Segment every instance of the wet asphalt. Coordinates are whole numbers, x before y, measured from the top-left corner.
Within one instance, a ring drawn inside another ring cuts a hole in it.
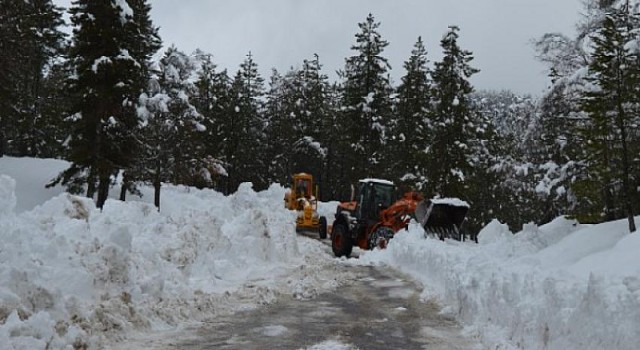
[[[323,350],[370,349],[428,349],[433,350],[482,349],[479,344],[465,335],[460,324],[435,302],[421,299],[422,286],[409,277],[388,267],[378,266],[361,266],[335,260],[337,269],[346,269],[353,278],[332,291],[306,299],[297,298],[293,295],[280,295],[277,302],[259,308],[216,317],[208,321],[165,333],[147,334],[141,338],[122,342],[115,349],[194,350],[223,349],[300,349]],[[321,240],[325,247],[328,260],[332,255],[329,239]],[[318,240],[316,232],[300,234]],[[361,251],[355,249],[351,259],[356,259]]]
[[[202,325],[187,339],[181,340],[175,339],[171,348],[196,350],[213,349],[308,349],[328,341],[340,342],[354,349],[471,349],[477,348],[473,341],[464,337],[459,324],[452,318],[441,313],[437,303],[420,301],[421,287],[408,278],[389,268],[344,265],[345,269],[353,269],[355,278],[351,283],[339,287],[336,291],[320,295],[312,299],[303,300],[287,297],[274,304],[256,310],[240,312],[230,316],[218,318]],[[331,347],[315,347],[323,350]]]

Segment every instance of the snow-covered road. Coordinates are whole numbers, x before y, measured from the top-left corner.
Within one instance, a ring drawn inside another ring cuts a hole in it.
[[[353,274],[354,279],[336,290],[308,299],[285,296],[275,303],[256,310],[245,311],[207,321],[196,327],[192,327],[176,332],[155,334],[152,338],[138,339],[136,343],[123,342],[119,345],[124,349],[136,347],[145,344],[145,348],[160,350],[178,349],[193,350],[216,349],[428,349],[471,349],[480,347],[463,335],[460,326],[453,318],[440,313],[440,306],[432,302],[424,302],[420,300],[421,287],[409,277],[387,267],[376,267],[358,266],[336,262]]]

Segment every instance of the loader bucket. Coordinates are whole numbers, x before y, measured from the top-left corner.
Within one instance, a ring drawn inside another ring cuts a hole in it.
[[[453,238],[459,240],[463,239],[460,230],[470,206],[465,202],[458,199],[433,199],[420,202],[416,209],[416,219],[423,226],[425,233],[437,236],[441,239],[448,238]]]

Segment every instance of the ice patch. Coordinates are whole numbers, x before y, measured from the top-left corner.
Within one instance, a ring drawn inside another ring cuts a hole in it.
[[[271,326],[266,326],[261,328],[260,331],[261,334],[268,337],[278,337],[283,335],[289,331],[287,327],[280,325],[269,325]]]
[[[346,344],[343,343],[337,340],[328,340],[321,343],[306,348],[306,350],[357,350],[358,348],[352,345]]]

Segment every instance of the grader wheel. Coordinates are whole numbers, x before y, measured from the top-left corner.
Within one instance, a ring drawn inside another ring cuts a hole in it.
[[[319,228],[318,226],[319,238],[322,239],[326,239],[327,237],[327,222],[325,217],[323,216],[322,215],[319,219]]]

